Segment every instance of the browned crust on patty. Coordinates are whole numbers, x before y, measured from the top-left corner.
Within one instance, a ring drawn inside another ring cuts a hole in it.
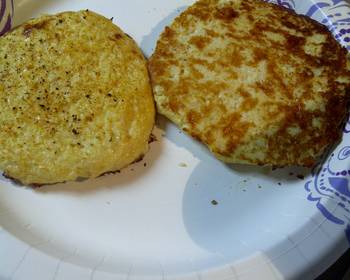
[[[228,162],[278,166],[293,165],[312,166],[327,147],[339,140],[342,134],[342,126],[347,114],[349,95],[350,76],[347,66],[347,51],[338,44],[326,27],[311,19],[279,6],[256,0],[233,1],[201,0],[190,7],[175,20],[173,24],[165,29],[150,60],[149,67],[158,110],[195,138],[207,145],[218,158]]]

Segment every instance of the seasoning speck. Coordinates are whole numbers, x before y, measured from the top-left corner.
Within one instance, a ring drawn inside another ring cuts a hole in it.
[[[179,162],[179,167],[187,167],[187,164],[182,162],[180,164]]]
[[[278,185],[281,186],[283,184],[280,182],[278,182]]]
[[[211,203],[211,204],[215,206],[219,204],[218,203],[216,200],[212,200]]]
[[[300,174],[298,174],[297,177],[298,178],[302,180],[306,179],[305,178],[304,175]]]

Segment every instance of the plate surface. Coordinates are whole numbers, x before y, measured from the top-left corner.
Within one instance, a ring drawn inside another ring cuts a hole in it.
[[[214,158],[203,146],[189,138],[163,117],[158,117],[155,133],[157,140],[151,144],[151,149],[142,162],[132,165],[118,174],[110,175],[87,181],[55,185],[34,190],[16,186],[4,178],[0,178],[0,279],[92,279],[96,280],[119,279],[177,279],[181,280],[292,279],[313,279],[338,258],[350,245],[350,122],[345,129],[343,140],[320,168],[313,170],[290,168],[274,170],[263,168],[225,165]],[[42,1],[14,0],[14,14],[11,0],[0,0],[0,34],[30,18],[46,13],[52,13],[70,10],[90,9],[110,18],[137,41],[147,56],[151,54],[160,33],[171,20],[193,2],[188,0],[167,1],[155,0],[145,1],[49,0]],[[345,1],[333,0],[292,0],[284,1],[278,0],[278,4],[308,15],[327,25],[341,43],[350,48],[350,7]]]

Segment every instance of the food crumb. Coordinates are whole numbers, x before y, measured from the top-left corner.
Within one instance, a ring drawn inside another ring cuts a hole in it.
[[[216,200],[212,200],[211,203],[211,204],[215,206],[219,204],[218,203]]]
[[[263,187],[260,185],[258,185],[258,188],[261,189]]]
[[[299,173],[296,177],[302,180],[306,179],[305,178],[304,175],[300,174]]]
[[[180,164],[179,162],[179,167],[187,167],[187,164],[182,162]]]
[[[151,134],[148,142],[150,144],[156,141],[157,141],[157,139],[155,135],[153,134]]]

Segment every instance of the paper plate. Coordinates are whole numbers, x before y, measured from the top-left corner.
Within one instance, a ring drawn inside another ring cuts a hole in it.
[[[313,279],[327,268],[349,247],[350,241],[350,122],[345,130],[343,140],[320,169],[312,171],[292,168],[272,171],[263,168],[230,166],[216,160],[203,146],[189,138],[168,121],[160,116],[154,132],[158,140],[151,144],[151,149],[143,161],[133,165],[118,174],[106,176],[84,182],[76,182],[45,187],[35,190],[16,186],[2,177],[0,186],[0,279],[56,279],[131,280],[135,279],[222,280],[249,279]],[[0,26],[1,33],[26,20],[44,13],[52,13],[70,10],[90,9],[111,18],[137,41],[147,56],[151,54],[160,33],[171,20],[193,2],[184,0],[169,1],[155,0],[144,1],[64,0],[48,0],[44,1],[14,0],[14,12],[11,0],[1,0],[0,15],[2,19]],[[288,0],[277,3],[307,15],[327,25],[341,43],[349,49],[350,33],[350,8],[344,0]]]

